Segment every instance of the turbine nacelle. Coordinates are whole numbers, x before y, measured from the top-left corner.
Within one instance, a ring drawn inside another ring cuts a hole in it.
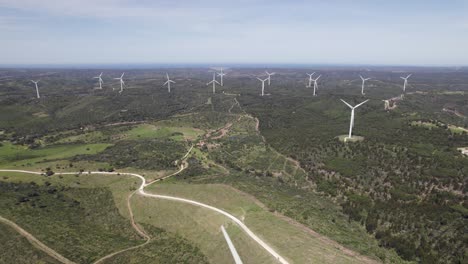
[[[348,103],[342,99],[340,99],[343,103],[347,105],[351,110],[351,112],[350,125],[348,138],[351,139],[352,137],[352,130],[354,126],[354,111],[355,109],[369,101],[369,99],[355,106],[353,106]]]
[[[123,77],[125,73],[122,73],[121,77],[119,78],[114,78],[115,80],[119,80],[120,82],[121,89],[120,89],[119,93],[122,93],[123,92],[123,88],[125,85],[125,81],[124,83]]]
[[[166,75],[167,81],[163,84],[168,86],[168,91],[170,94],[171,90],[170,84],[173,83],[177,83],[174,81],[170,80],[168,73],[166,73]]]
[[[213,73],[213,80],[207,83],[207,86],[211,84],[213,84],[213,94],[215,93],[216,89],[216,84],[221,85],[216,79],[216,73]]]

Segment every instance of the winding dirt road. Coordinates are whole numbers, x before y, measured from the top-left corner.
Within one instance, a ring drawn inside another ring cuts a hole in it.
[[[159,195],[145,192],[144,188],[157,181],[146,183],[146,179],[141,175],[133,173],[115,172],[108,172],[96,171],[94,172],[90,172],[90,174],[108,175],[119,175],[135,177],[141,179],[141,184],[137,190],[134,193],[147,197],[162,199],[186,203],[205,208],[216,212],[225,216],[230,219],[235,223],[249,236],[269,253],[280,263],[285,264],[289,264],[289,262],[285,259],[271,247],[253,232],[240,220],[227,212],[215,207],[202,203],[193,200],[177,197],[163,195]],[[147,240],[144,244],[133,247],[116,252],[102,258],[95,263],[101,262],[103,260],[109,258],[118,254],[122,252],[130,250],[144,245],[151,240]],[[37,175],[41,175],[42,173],[32,171],[22,170],[5,170],[1,169],[0,172],[15,172],[31,174]],[[64,172],[60,173],[56,173],[56,175],[73,175],[80,174],[80,172]],[[145,232],[141,233],[147,236]],[[65,263],[73,263],[71,262],[62,262]],[[62,256],[60,255],[57,253],[58,256]],[[183,170],[182,168],[179,172]],[[36,239],[39,243],[40,241]],[[46,248],[48,247],[44,245]],[[48,248],[54,252],[53,250]]]

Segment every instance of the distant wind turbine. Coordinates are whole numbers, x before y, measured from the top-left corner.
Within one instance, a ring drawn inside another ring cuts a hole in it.
[[[307,87],[312,87],[312,80],[313,82],[312,78],[315,73],[315,72],[311,74],[306,73],[309,77],[309,82]]]
[[[38,85],[39,80],[37,81],[35,81],[31,80],[31,83],[32,81],[35,85],[37,96],[38,100],[40,97]]]
[[[119,93],[122,93],[123,92],[123,88],[125,84],[123,78],[123,77],[125,73],[122,73],[121,77],[119,78],[113,78],[116,80],[120,80],[120,85],[121,87]]]
[[[224,86],[223,79],[223,78],[226,74],[223,72],[223,68],[222,67],[220,73],[217,73],[218,76],[220,76],[220,85],[223,86]]]
[[[268,86],[272,85],[271,84],[271,76],[275,75],[277,73],[272,72],[274,73],[270,73],[267,71],[264,72],[268,75],[267,81],[268,79]]]
[[[404,80],[404,84],[403,89],[404,93],[406,91],[406,87],[408,83],[408,79],[413,75],[411,74],[409,74],[406,78],[404,77],[399,77]]]
[[[170,94],[171,90],[171,83],[175,83],[175,81],[170,80],[168,73],[166,73],[166,75],[167,81],[163,84],[168,86],[168,91]]]
[[[95,77],[94,78],[94,79],[98,79],[99,85],[99,89],[102,89],[102,86],[103,82],[102,77],[103,73],[101,71],[101,74],[99,76]]]
[[[216,84],[220,84],[219,85],[221,84],[216,80],[216,76],[214,72],[213,75],[213,80],[206,84],[208,85],[213,84],[213,94],[215,94],[216,88]]]
[[[348,139],[351,139],[352,137],[352,130],[354,126],[354,110],[368,101],[369,101],[369,99],[353,107],[348,103],[342,99],[339,99],[344,103],[350,108],[351,108],[351,114],[350,125]]]
[[[268,79],[269,81],[269,78],[263,79],[263,80],[257,77],[258,80],[262,82],[262,85],[261,96],[264,96],[265,83]]]
[[[360,74],[360,77],[362,81],[362,85],[361,94],[364,95],[365,95],[364,90],[366,80],[367,81],[373,78],[363,78]]]
[[[316,79],[312,79],[312,80],[314,83],[313,97],[314,96],[316,96],[316,91],[318,88],[317,80],[318,81],[320,79],[321,75],[319,75]]]

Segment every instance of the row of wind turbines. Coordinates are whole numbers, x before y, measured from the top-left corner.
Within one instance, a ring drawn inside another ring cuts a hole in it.
[[[348,136],[345,140],[352,139],[352,133],[354,126],[355,113],[355,109],[356,109],[364,104],[370,100],[368,99],[354,106],[350,104],[342,99],[340,99],[344,104],[348,106],[351,110],[350,124]],[[221,67],[220,72],[213,73],[213,79],[207,83],[207,86],[212,85],[212,91],[214,95],[216,92],[216,85],[224,86],[224,77],[226,74]],[[313,96],[317,96],[318,85],[318,81],[322,75],[317,76],[319,77],[313,78],[315,71],[311,74],[307,73],[309,77],[306,87],[311,88],[313,82]],[[268,82],[268,86],[272,85],[271,84],[271,77],[277,73],[269,73],[268,71],[264,71],[268,77],[264,79],[257,77],[257,79],[262,83],[261,90],[261,96],[265,96],[265,83]],[[169,75],[170,74],[166,73],[166,82],[163,84],[167,86],[169,94],[171,91],[171,84],[175,84],[176,82],[170,79]],[[114,80],[119,80],[120,86],[119,93],[122,93],[124,89],[125,83],[123,79],[125,73],[121,73],[123,74],[118,78],[114,78]],[[362,80],[361,93],[363,95],[365,95],[365,82],[373,78],[365,78],[359,74],[360,79]],[[409,74],[407,77],[399,77],[404,80],[403,89],[404,93],[408,84],[408,80],[413,74]],[[97,89],[102,89],[102,84],[104,83],[102,78],[103,72],[98,76],[94,77],[94,79],[98,79],[99,88]],[[40,98],[38,83],[40,81],[35,81],[31,80],[35,85],[37,96],[37,98]],[[220,82],[217,81],[216,76],[220,77]]]
[[[342,99],[339,99],[351,109],[350,123],[348,136],[344,140],[348,140],[352,139],[352,133],[354,126],[355,113],[355,109],[356,109],[364,104],[370,100],[368,99],[354,106],[350,104]],[[221,71],[218,73],[213,73],[213,79],[206,85],[212,85],[212,90],[214,95],[216,92],[216,84],[224,87],[223,78],[226,75],[221,67]],[[317,96],[318,85],[318,81],[322,75],[317,76],[319,77],[313,78],[316,72],[310,73],[312,74],[306,73],[309,77],[306,87],[311,88],[313,82],[313,96]],[[268,80],[268,86],[272,85],[271,84],[271,77],[277,73],[269,73],[268,71],[264,71],[268,77],[264,79],[257,77],[257,79],[261,82],[262,86],[260,95],[263,96],[265,95],[265,84]],[[362,81],[361,92],[362,95],[365,95],[365,82],[373,78],[364,78],[361,74],[359,76]],[[176,83],[170,79],[168,74],[166,73],[167,81],[163,84],[167,85],[169,94],[171,91],[171,83]],[[408,80],[413,74],[409,74],[407,77],[399,77],[404,80],[403,89],[404,93],[408,84]],[[102,78],[101,80],[102,72],[101,75],[94,78],[99,78],[99,85],[102,90]],[[115,78],[121,81],[121,93],[122,91],[122,84],[124,84],[122,79],[124,74],[119,78]],[[217,81],[216,76],[217,74],[220,78],[220,82]]]
[[[226,76],[226,73],[224,73],[222,67],[220,71],[213,73],[213,79],[207,83],[207,86],[211,84],[213,93],[216,93],[216,85],[224,86],[224,76]],[[317,96],[318,85],[318,81],[322,75],[320,75],[314,79],[313,77],[315,72],[311,74],[307,73],[309,77],[306,87],[311,88],[313,82],[313,96]],[[257,77],[257,78],[261,83],[261,96],[265,96],[265,84],[268,80],[268,86],[272,85],[271,84],[271,77],[277,73],[269,73],[268,71],[264,71],[268,77],[264,79]],[[124,90],[125,84],[124,78],[125,73],[121,73],[123,74],[118,78],[114,78],[114,80],[118,80],[120,85],[119,93],[121,94]],[[169,94],[171,91],[171,84],[175,84],[176,82],[170,79],[168,73],[166,73],[166,82],[163,84],[167,86]],[[360,75],[362,81],[361,94],[365,96],[365,82],[373,78],[365,78]],[[98,80],[99,89],[103,89],[102,85],[104,84],[102,77],[103,73],[102,72],[97,76],[93,78]],[[404,93],[408,84],[408,80],[412,74],[410,74],[406,77],[399,77],[404,80],[403,89]],[[35,84],[36,91],[36,95],[39,100],[40,97],[39,89],[38,85],[39,81],[30,80]],[[217,81],[216,76],[220,76],[220,82]]]

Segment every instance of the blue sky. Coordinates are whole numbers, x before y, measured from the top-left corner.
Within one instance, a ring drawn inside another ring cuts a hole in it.
[[[408,65],[468,65],[468,0],[463,0],[354,0],[307,1],[303,0],[233,0],[229,1],[193,0],[174,0],[170,1],[142,0],[0,0],[0,64],[90,64],[135,63],[281,63],[304,64],[377,64]]]

